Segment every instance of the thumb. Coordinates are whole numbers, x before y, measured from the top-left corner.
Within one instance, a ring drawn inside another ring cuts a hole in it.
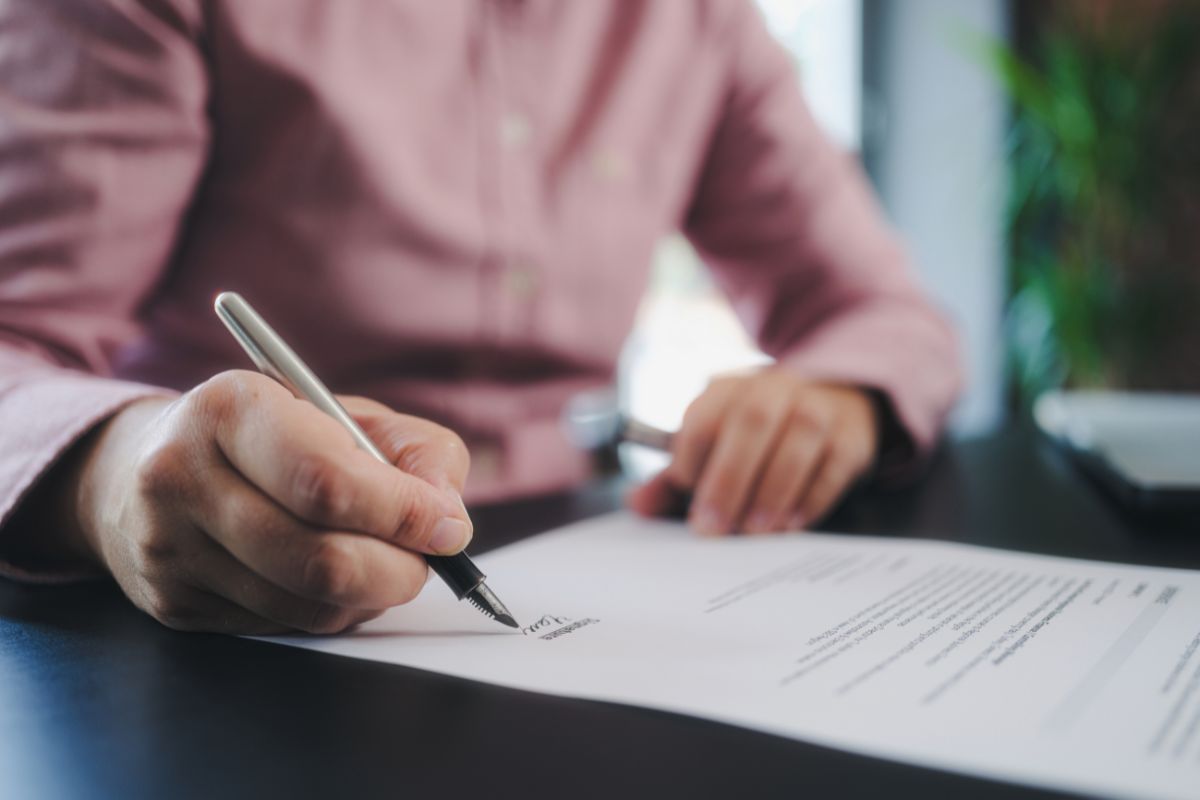
[[[395,469],[396,485],[393,511],[396,521],[392,534],[387,539],[391,543],[412,551],[438,555],[452,555],[464,549],[473,537],[473,524],[457,492],[440,489],[420,478]]]

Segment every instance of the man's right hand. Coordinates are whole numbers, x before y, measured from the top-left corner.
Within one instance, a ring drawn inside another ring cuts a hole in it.
[[[288,631],[331,633],[350,628],[418,595],[428,570],[420,553],[453,554],[470,541],[473,526],[459,497],[470,465],[466,449],[455,433],[427,421],[398,414],[367,399],[342,397],[343,404],[395,465],[384,465],[358,447],[338,423],[270,379],[252,372],[232,371],[217,376],[175,400],[143,400],[126,407],[89,440],[59,498],[65,500],[81,546],[108,569],[135,604],[172,628],[254,634]]]

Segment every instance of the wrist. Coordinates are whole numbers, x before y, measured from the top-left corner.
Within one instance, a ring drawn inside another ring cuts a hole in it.
[[[108,429],[124,410],[94,426],[60,456],[24,499],[5,528],[3,544],[3,557],[12,563],[36,571],[62,568],[70,565],[97,564],[100,559],[84,531],[83,521],[87,517],[84,486]]]
[[[6,526],[3,557],[12,563],[35,571],[85,565],[106,566],[98,537],[104,525],[104,515],[121,502],[113,492],[130,473],[124,463],[132,432],[148,425],[147,415],[157,414],[168,400],[154,398],[134,402],[97,424],[61,455],[21,504],[13,518]]]
[[[154,397],[136,401],[124,407],[92,430],[71,455],[57,490],[62,526],[72,540],[70,544],[80,557],[97,564],[104,564],[102,541],[103,532],[118,526],[132,478],[137,448],[153,421],[172,400],[168,398]]]

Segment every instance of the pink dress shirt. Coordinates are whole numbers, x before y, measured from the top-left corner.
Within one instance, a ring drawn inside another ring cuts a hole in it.
[[[931,445],[956,392],[959,374],[952,334],[927,305],[857,166],[818,131],[798,91],[794,63],[771,38],[748,0],[582,2],[547,0],[9,0],[0,7],[0,525],[57,457],[90,427],[137,397],[190,388],[217,372],[250,364],[211,312],[217,291],[235,289],[251,300],[335,391],[367,395],[451,426],[482,454],[468,494],[479,500],[569,487],[586,477],[588,462],[561,439],[559,407],[575,391],[609,381],[645,284],[653,248],[663,234],[680,229],[689,236],[763,349],[798,374],[877,388],[919,453]]]

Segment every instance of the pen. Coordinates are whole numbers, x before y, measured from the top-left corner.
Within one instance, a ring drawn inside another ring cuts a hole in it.
[[[673,434],[630,417],[622,412],[615,392],[607,388],[579,393],[564,406],[561,420],[564,433],[572,443],[584,450],[601,450],[623,442],[635,443],[653,449],[670,453]]]
[[[277,381],[299,398],[305,399],[336,420],[348,431],[358,446],[385,464],[392,464],[333,395],[297,355],[241,296],[233,292],[221,292],[213,303],[217,314],[261,372]],[[486,577],[463,551],[453,556],[423,555],[429,566],[444,581],[460,600],[466,599],[484,614],[512,628],[519,627],[513,616],[485,582]]]

